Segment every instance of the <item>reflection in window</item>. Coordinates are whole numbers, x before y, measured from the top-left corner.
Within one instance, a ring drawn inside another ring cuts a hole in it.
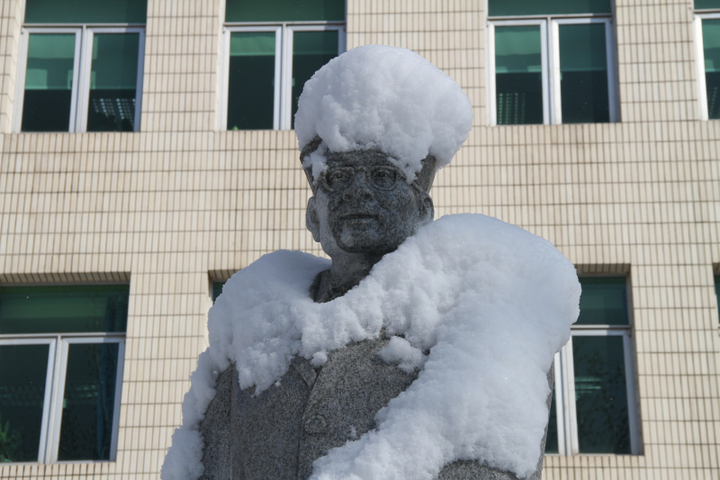
[[[25,11],[25,24],[22,31],[20,64],[25,66],[19,69],[18,108],[14,122],[14,131],[33,132],[136,131],[138,126],[144,42],[144,28],[147,6],[146,0],[119,0],[107,3],[88,0],[28,0]]]
[[[568,455],[581,453],[596,454],[638,454],[640,449],[633,376],[632,359],[628,352],[632,351],[626,281],[624,277],[585,277],[580,279],[583,290],[580,302],[581,315],[573,327],[571,340],[555,357],[555,385],[545,452]]]
[[[127,34],[96,34],[93,38],[92,60],[87,125],[87,131],[134,131],[139,48],[139,33]]]
[[[495,61],[497,124],[501,125],[516,124],[543,124],[543,94],[541,44],[541,38],[540,25],[529,26],[508,26],[495,28]]]
[[[76,47],[76,34],[29,34],[22,121],[22,131],[68,131],[70,127],[72,96],[74,81],[74,62]]]
[[[229,0],[226,4],[226,22],[225,29],[227,56],[225,83],[219,116],[219,125],[230,130],[265,129],[292,129],[298,100],[306,81],[321,67],[344,50],[344,33],[345,5],[343,0],[322,0],[308,4],[279,0],[270,0],[266,2],[251,2],[247,0]]]
[[[127,285],[80,285],[76,286],[0,287],[0,462],[37,462],[46,463],[68,460],[113,460],[117,431],[120,374],[122,365],[127,317],[129,289]],[[59,420],[60,429],[50,429]]]
[[[516,124],[603,123],[617,120],[613,52],[608,47],[612,33],[610,3],[606,0],[587,0],[578,2],[523,0],[489,0],[488,30],[494,56],[489,63],[494,66],[490,79],[491,102],[490,123],[500,125]]]

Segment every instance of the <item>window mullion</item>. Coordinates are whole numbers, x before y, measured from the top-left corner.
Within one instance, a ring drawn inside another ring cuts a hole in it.
[[[48,360],[45,391],[43,401],[43,410],[41,424],[41,429],[38,453],[38,463],[48,463],[48,451],[49,423],[51,416],[51,407],[53,387],[54,387],[56,364],[57,340],[55,339],[49,343]]]
[[[292,71],[293,29],[284,24],[282,28],[282,38],[280,55],[276,55],[276,66],[280,63],[281,75],[279,84],[276,88],[275,93],[276,97],[275,112],[278,118],[275,128],[283,130],[290,128],[291,103],[292,87]]]
[[[609,119],[610,123],[619,121],[619,102],[617,66],[617,59],[614,35],[614,31],[611,19],[604,19],[605,28],[606,54],[608,81],[608,93]]]
[[[77,132],[78,103],[80,92],[80,83],[82,76],[80,70],[82,62],[81,61],[81,57],[83,50],[82,45],[84,38],[84,34],[85,26],[75,31],[75,50],[73,68],[73,73],[70,110],[69,129],[70,132]]]
[[[218,111],[218,130],[222,131],[228,129],[227,124],[228,120],[229,84],[231,38],[232,32],[228,29],[224,27],[222,41],[223,55],[221,65],[221,73],[219,77],[219,91],[222,99]]]
[[[564,412],[565,410],[565,401],[563,391],[564,385],[562,373],[563,372],[562,351],[555,353],[553,365],[555,399],[556,428],[558,439],[558,455],[566,455],[565,446],[565,425],[566,425]]]
[[[118,344],[119,349],[118,354],[116,379],[114,403],[115,407],[113,414],[112,432],[109,461],[116,461],[117,447],[121,403],[121,394],[123,378],[125,344],[125,340],[123,338]]]
[[[577,425],[576,403],[573,346],[572,335],[568,342],[562,349],[563,365],[563,383],[564,407],[565,435],[566,437],[565,450],[566,455],[574,455],[579,453],[579,447]]]
[[[60,433],[63,409],[64,389],[67,370],[68,351],[69,351],[67,339],[58,336],[56,342],[57,346],[55,360],[55,367],[52,398],[50,405],[50,414],[48,424],[49,429],[47,448],[46,463],[53,463],[57,462],[59,449]]]
[[[488,23],[486,35],[486,46],[488,54],[487,57],[488,65],[487,72],[488,70],[487,109],[488,123],[491,127],[497,125],[496,87],[495,56],[495,29],[493,23]]]
[[[709,118],[705,71],[704,50],[702,24],[703,18],[696,15],[693,20],[693,31],[695,39],[694,43],[695,47],[696,68],[697,82],[700,120],[708,120]]]
[[[549,124],[562,124],[561,93],[561,81],[559,50],[559,29],[558,22],[549,17],[546,21],[547,35],[547,45],[543,49],[543,53],[547,52],[548,60],[546,64],[548,71],[548,85],[545,90],[549,92],[548,95],[549,101],[546,108],[547,116],[544,123]]]
[[[91,84],[92,58],[94,31],[83,26],[81,34],[81,40],[79,80],[77,96],[77,104],[75,128],[74,131],[79,132],[86,132],[87,128],[87,119],[89,100],[89,92]]]
[[[134,131],[140,131],[140,124],[142,107],[141,107],[143,95],[144,60],[145,56],[144,54],[145,50],[145,30],[141,28],[138,32],[139,36],[138,57],[138,62],[136,82],[135,107],[134,118]]]
[[[16,87],[16,91],[13,123],[13,132],[21,132],[22,124],[22,117],[26,79],[27,59],[29,51],[29,32],[24,28],[21,33],[20,46],[17,68],[18,73]]]
[[[633,344],[630,331],[626,331],[623,337],[623,346],[625,359],[625,370],[628,418],[630,434],[630,445],[631,453],[637,455],[641,453],[641,440],[638,410],[637,395],[635,380],[637,376],[631,373],[636,372],[634,359]]]

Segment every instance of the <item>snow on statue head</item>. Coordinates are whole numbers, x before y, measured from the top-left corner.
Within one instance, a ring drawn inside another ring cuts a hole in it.
[[[303,168],[315,196],[308,201],[306,226],[333,261],[333,267],[318,278],[313,293],[316,301],[328,301],[341,295],[357,284],[383,255],[396,249],[421,226],[430,222],[434,215],[433,203],[428,194],[436,171],[449,163],[469,134],[473,116],[470,102],[457,83],[422,57],[406,49],[375,45],[370,45],[351,50],[327,63],[305,84],[295,121]]]
[[[315,191],[318,176],[325,167],[325,156],[328,151],[333,153],[375,149],[385,153],[392,164],[403,172],[408,182],[412,182],[421,170],[429,170],[427,177],[422,179],[422,186],[428,191],[434,172],[448,164],[467,138],[472,125],[473,112],[469,99],[454,80],[419,55],[407,49],[378,45],[368,45],[353,49],[333,59],[314,74],[304,87],[295,118],[295,127],[304,166]],[[430,155],[436,164],[430,167],[423,162]]]

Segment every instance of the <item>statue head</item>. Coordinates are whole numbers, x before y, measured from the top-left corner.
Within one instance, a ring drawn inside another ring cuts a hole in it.
[[[332,258],[347,254],[355,254],[379,257],[394,250],[421,226],[430,222],[434,215],[433,203],[428,193],[434,174],[435,159],[431,156],[424,158],[422,171],[412,181],[379,149],[327,153],[324,169],[314,178],[310,168],[305,168],[314,196],[308,201],[306,224],[316,241],[320,242],[324,251]]]
[[[433,219],[434,207],[428,193],[437,170],[448,164],[469,134],[473,116],[469,100],[457,83],[422,57],[406,49],[373,45],[353,49],[335,58],[315,73],[305,85],[299,103],[294,125],[301,151],[301,161],[314,196],[308,201],[306,225],[333,261],[329,276],[340,277],[355,269],[355,279],[346,285],[358,282],[383,255],[393,251],[420,227]]]

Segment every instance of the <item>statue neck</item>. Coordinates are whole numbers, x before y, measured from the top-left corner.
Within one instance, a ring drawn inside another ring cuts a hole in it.
[[[325,303],[342,296],[358,284],[367,276],[374,265],[382,258],[383,254],[350,254],[332,258],[332,265],[330,269],[319,273],[316,277],[310,289],[311,296],[316,303]]]

